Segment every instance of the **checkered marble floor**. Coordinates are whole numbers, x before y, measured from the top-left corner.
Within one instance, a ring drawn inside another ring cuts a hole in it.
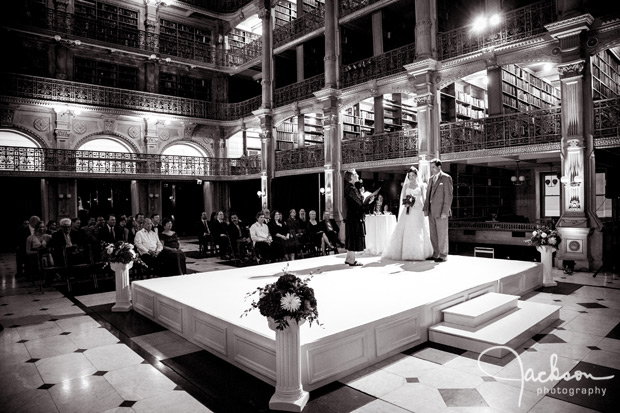
[[[235,368],[164,328],[135,313],[113,313],[114,292],[102,285],[98,291],[87,283],[75,289],[75,295],[65,295],[53,288],[46,288],[43,294],[25,279],[15,277],[14,256],[0,253],[0,321],[5,328],[0,334],[0,410],[10,412],[268,412],[268,402],[275,388]],[[566,412],[617,411],[620,400],[620,281],[617,274],[579,272],[569,275],[554,269],[557,287],[539,289],[525,296],[524,300],[561,305],[560,320],[502,359],[496,359],[457,349],[428,343],[415,347],[313,392],[304,412]],[[185,241],[182,247],[188,253],[188,268],[193,272],[214,271],[231,267],[217,258],[199,258],[190,251],[197,251],[197,244]],[[568,380],[568,376],[578,376],[580,372],[612,379],[594,380],[585,378]],[[523,383],[513,380],[529,369],[531,377]],[[548,377],[553,365],[557,368],[558,377]]]

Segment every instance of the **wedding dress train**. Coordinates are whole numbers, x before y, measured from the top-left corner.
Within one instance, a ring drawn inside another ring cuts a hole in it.
[[[401,205],[397,224],[385,250],[381,257],[393,260],[425,260],[433,255],[433,250],[430,239],[428,218],[424,216],[423,209],[424,203],[422,197],[423,187],[418,187],[414,189],[407,187],[404,195],[413,195],[415,198],[415,203],[407,213],[407,206]]]

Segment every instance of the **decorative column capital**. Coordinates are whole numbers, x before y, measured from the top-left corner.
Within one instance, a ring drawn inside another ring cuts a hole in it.
[[[583,76],[585,65],[585,60],[578,60],[558,65],[558,71],[561,79],[573,78],[574,77]]]
[[[266,8],[261,8],[260,10],[259,8],[258,15],[259,19],[264,20],[269,19],[271,16],[271,10]]]
[[[12,126],[14,121],[15,110],[13,109],[9,109],[4,108],[0,109],[0,126]]]
[[[430,58],[421,59],[409,64],[404,65],[408,75],[415,77],[423,75],[429,72],[435,72],[440,66],[440,62],[434,59]]]
[[[575,17],[551,23],[544,26],[552,37],[556,39],[564,38],[578,34],[582,31],[588,31],[594,21],[593,15],[588,14],[583,14]]]
[[[413,98],[413,99],[416,104],[416,106],[433,106],[434,102],[434,97],[433,95],[429,93],[430,94],[420,95]]]

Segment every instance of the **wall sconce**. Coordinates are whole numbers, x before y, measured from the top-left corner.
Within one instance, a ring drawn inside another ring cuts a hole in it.
[[[153,193],[149,193],[149,198],[154,198],[154,194]]]
[[[72,194],[68,193],[67,195],[66,193],[66,198],[69,199],[73,198],[72,197]]]
[[[521,175],[520,172],[519,164],[520,160],[516,160],[517,166],[517,168],[516,175],[511,176],[511,180],[513,184],[513,185],[518,186],[522,185],[525,180],[526,180],[525,176]]]
[[[58,198],[61,199],[65,198],[64,197],[64,194],[58,194]]]
[[[325,188],[323,187],[322,186],[319,190],[320,194],[324,196],[326,192]]]
[[[262,198],[265,194],[261,191],[259,191],[261,190],[257,191],[257,194],[258,198]]]
[[[545,184],[546,186],[551,188],[556,186],[557,185],[559,181],[558,177],[553,171],[553,166],[551,163],[551,170],[548,177],[545,180]]]
[[[583,181],[583,177],[580,175],[575,176],[572,181],[571,181],[569,177],[565,175],[560,178],[560,182],[561,182],[565,185],[569,185],[575,187],[580,185]]]
[[[155,198],[159,198],[159,194],[157,193],[155,193],[154,196]]]
[[[202,184],[202,180],[198,179],[197,178],[196,182],[198,185]]]
[[[64,39],[59,35],[55,35],[54,38],[55,41],[61,44],[62,44],[73,47],[82,45],[80,40],[72,40]]]

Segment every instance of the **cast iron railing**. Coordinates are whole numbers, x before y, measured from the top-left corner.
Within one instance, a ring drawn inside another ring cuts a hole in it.
[[[342,163],[345,164],[392,159],[400,159],[418,156],[418,129],[411,129],[378,135],[371,135],[356,139],[344,140],[342,143]]]
[[[180,2],[185,3],[201,8],[222,13],[230,13],[236,11],[240,9],[253,0],[179,0]]]
[[[508,12],[502,16],[500,26],[496,29],[490,29],[481,33],[473,32],[471,25],[452,30],[447,32],[439,33],[437,42],[439,46],[439,60],[445,60],[483,50],[493,46],[503,45],[517,41],[521,41],[547,32],[544,26],[557,20],[555,9],[555,1],[545,0]]]
[[[253,110],[259,109],[261,102],[261,96],[237,103],[214,103],[198,100],[157,94],[74,82],[62,80],[15,74],[5,74],[0,81],[0,95],[39,99],[51,101],[144,111],[218,120],[234,120],[251,115]]]
[[[613,99],[608,99],[595,101],[593,102],[594,108],[594,137],[609,137],[611,136],[620,137],[620,98],[615,98]]]
[[[324,166],[325,162],[323,145],[311,145],[300,148],[277,151],[275,154],[275,169],[278,171],[311,168]]]
[[[276,48],[282,45],[290,42],[305,35],[325,26],[324,15],[324,5],[318,2],[317,8],[302,15],[286,24],[274,29],[272,36],[273,36],[273,47]]]
[[[274,103],[276,107],[279,107],[294,102],[314,97],[313,93],[323,88],[325,84],[324,73],[307,79],[300,82],[296,83],[276,89],[274,95]]]
[[[339,16],[343,17],[352,13],[356,11],[364,8],[370,5],[378,2],[383,0],[339,0]]]
[[[510,147],[555,142],[561,142],[561,130],[560,107],[510,114],[450,123],[440,125],[440,153],[447,153]]]
[[[351,64],[341,66],[340,74],[341,80],[341,87],[347,87],[388,76],[394,74],[405,71],[404,65],[411,63],[415,60],[415,43],[409,44],[374,57],[366,58]]]
[[[194,176],[198,178],[206,176],[235,176],[256,174],[260,172],[260,159],[258,155],[241,157],[236,159],[199,157],[132,153],[123,153],[96,151],[81,151],[58,149],[13,147],[0,146],[0,175],[4,172],[60,172],[80,176],[84,174],[114,174],[127,175],[144,174],[152,176]]]

